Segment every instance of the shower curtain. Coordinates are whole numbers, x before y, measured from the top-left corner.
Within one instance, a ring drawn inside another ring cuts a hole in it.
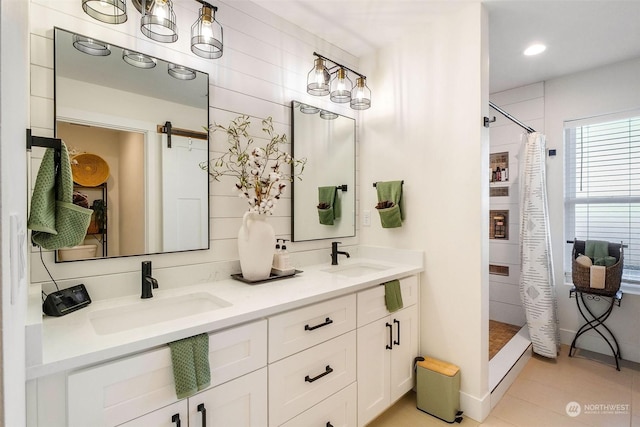
[[[555,295],[546,186],[545,153],[545,136],[537,132],[523,135],[524,143],[519,156],[520,166],[520,245],[521,271],[519,287],[521,298],[525,311],[528,328],[534,352],[545,357],[556,358],[559,350],[559,333],[557,313],[557,301]]]

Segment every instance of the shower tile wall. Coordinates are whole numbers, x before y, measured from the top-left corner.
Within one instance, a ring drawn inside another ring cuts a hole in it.
[[[490,197],[490,210],[508,210],[509,233],[507,239],[490,239],[490,253],[489,258],[492,265],[509,267],[509,275],[489,275],[490,290],[490,309],[489,316],[491,320],[521,326],[525,324],[525,317],[519,294],[519,277],[520,273],[519,252],[519,212],[518,205],[519,197],[518,154],[521,144],[522,129],[492,109],[489,113],[496,116],[496,121],[490,125],[490,153],[509,152],[509,177],[508,182],[491,183],[491,188],[509,187],[508,196]],[[539,83],[489,95],[491,101],[516,118],[540,132],[544,132],[544,83]]]

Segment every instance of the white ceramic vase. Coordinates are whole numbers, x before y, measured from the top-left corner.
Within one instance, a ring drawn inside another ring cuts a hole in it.
[[[275,233],[272,226],[266,220],[266,215],[252,212],[246,212],[243,217],[243,222],[238,234],[238,248],[241,267],[243,278],[250,281],[257,281],[269,278],[271,270],[275,248]]]

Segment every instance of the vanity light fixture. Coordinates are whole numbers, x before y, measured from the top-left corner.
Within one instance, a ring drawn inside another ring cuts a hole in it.
[[[348,77],[345,68],[341,67],[337,71],[334,77],[331,82],[330,89],[330,100],[337,103],[345,103],[350,101],[351,97],[351,93],[353,86],[352,82]]]
[[[329,88],[330,74],[325,64],[325,58],[320,57],[314,61],[314,66],[308,74],[307,81],[307,92],[312,95],[317,96],[324,96],[329,94],[330,92]]]
[[[356,79],[356,85],[353,91],[352,96],[350,102],[350,107],[355,110],[362,110],[370,108],[371,102],[371,92],[366,83],[366,77],[361,76]]]
[[[177,31],[176,16],[173,8],[173,4],[172,0],[149,0],[149,2],[142,0],[142,17],[140,23],[140,28],[142,33],[149,38],[156,41],[164,43],[171,43],[177,41],[178,37]],[[148,12],[146,5],[151,2],[152,6]]]
[[[130,65],[134,66],[138,68],[146,69],[150,69],[155,67],[157,63],[155,58],[150,57],[141,53],[124,49],[123,50],[122,57],[124,61]]]
[[[320,110],[319,108],[315,107],[305,104],[300,104],[300,111],[305,114],[315,114],[319,112]]]
[[[201,0],[195,0],[202,4],[198,18],[191,28],[191,48],[192,52],[201,57],[209,59],[213,59],[220,58],[223,53],[223,29],[219,22],[215,20],[215,14],[217,7],[211,5]]]
[[[359,73],[345,66],[314,52],[313,55],[317,57],[314,61],[314,66],[308,74],[307,81],[307,92],[312,95],[319,96],[330,95],[330,100],[337,103],[345,103],[349,102],[352,109],[359,110],[364,110],[370,108],[371,104],[371,92],[366,83],[366,76]],[[348,72],[357,75],[355,88],[348,76]],[[325,66],[326,62],[330,62],[334,65],[329,69]],[[332,80],[330,75],[334,75]]]
[[[107,56],[111,53],[110,49],[108,45],[102,42],[86,37],[74,34],[72,40],[73,38],[73,46],[78,50],[84,53],[94,56]]]
[[[338,115],[335,113],[325,110],[321,110],[319,116],[323,119],[328,120],[332,120],[338,118]]]
[[[145,36],[153,40],[164,43],[172,43],[178,41],[178,30],[176,22],[176,15],[174,9],[173,0],[131,0],[134,7],[141,13],[140,30]],[[191,51],[201,57],[209,59],[221,58],[223,51],[223,29],[220,23],[214,18],[218,8],[203,0],[195,0],[202,5],[198,18],[191,28]],[[83,10],[90,16],[99,21],[115,24],[119,24],[127,21],[126,6],[126,0],[82,0]],[[148,62],[144,62],[145,68],[154,68]],[[327,72],[327,91],[329,77]],[[128,61],[131,65],[140,66]],[[135,58],[130,58],[135,62]]]
[[[82,0],[82,7],[85,13],[86,13],[93,18],[102,22],[113,24],[119,24],[127,21],[126,4],[126,0]]]
[[[177,79],[182,80],[192,80],[196,78],[196,73],[192,70],[184,66],[170,63],[168,65],[168,74]]]

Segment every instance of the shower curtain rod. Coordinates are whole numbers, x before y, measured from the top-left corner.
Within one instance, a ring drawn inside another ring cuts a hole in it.
[[[526,125],[514,117],[509,114],[493,103],[493,102],[489,101],[490,107],[494,109],[507,118],[524,129],[529,133],[537,132],[534,129]],[[485,127],[488,127],[488,123],[495,121],[495,116],[492,121],[485,117]]]

